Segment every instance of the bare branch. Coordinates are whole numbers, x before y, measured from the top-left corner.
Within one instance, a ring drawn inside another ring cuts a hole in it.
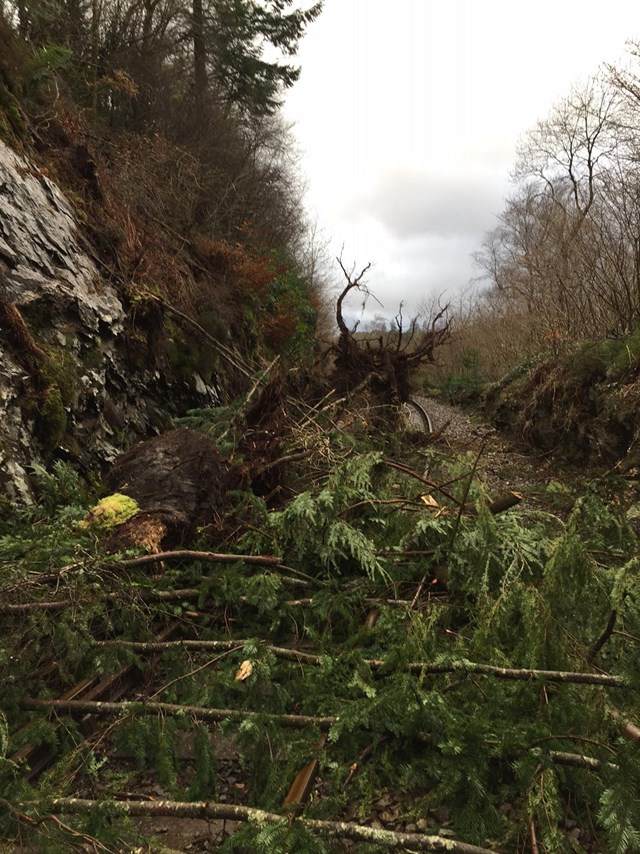
[[[95,714],[101,716],[114,714],[121,715],[150,715],[187,716],[197,720],[217,722],[228,720],[240,722],[245,720],[268,719],[287,727],[300,728],[311,726],[327,729],[339,720],[337,716],[326,716],[322,717],[302,715],[270,714],[261,712],[188,706],[161,702],[118,702],[74,700],[49,700],[34,698],[25,698],[22,705],[25,710],[48,710],[71,715]]]
[[[168,801],[122,800],[113,803],[115,807],[130,816],[143,816],[200,819],[222,819],[236,821],[246,821],[262,826],[266,823],[296,822],[323,836],[373,843],[391,850],[444,851],[453,854],[491,854],[490,850],[442,836],[413,833],[403,833],[367,827],[353,823],[301,818],[271,813],[255,808],[212,802],[199,802],[191,803]],[[99,805],[105,805],[102,801],[74,798],[57,798],[52,801],[52,812],[59,814],[83,814],[89,812]]]
[[[410,662],[404,666],[408,672],[421,674],[474,673],[512,681],[533,681],[539,679],[563,683],[598,685],[611,688],[624,687],[626,681],[621,677],[598,673],[512,668],[506,668],[463,660],[437,664],[428,662]],[[152,653],[179,648],[191,651],[212,651],[240,649],[247,643],[247,639],[216,641],[194,640],[155,642],[138,642],[114,640],[96,642],[96,646],[120,646],[141,653]],[[322,665],[323,656],[284,647],[279,647],[265,642],[260,644],[278,658],[316,666]],[[363,663],[373,669],[378,669],[384,665],[384,659],[363,659]]]

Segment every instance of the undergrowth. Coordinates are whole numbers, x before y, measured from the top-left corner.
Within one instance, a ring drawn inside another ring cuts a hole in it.
[[[246,491],[237,493],[229,515],[234,535],[223,547],[239,555],[237,563],[213,566],[197,559],[163,566],[156,575],[123,566],[122,555],[105,556],[98,534],[77,526],[93,500],[68,468],[59,464],[52,475],[40,471],[40,503],[2,521],[0,548],[2,566],[0,677],[5,688],[0,719],[0,795],[7,807],[0,819],[3,838],[28,841],[47,851],[68,850],[69,832],[47,817],[53,796],[96,796],[104,806],[72,821],[75,832],[99,838],[107,850],[133,850],[138,836],[111,801],[146,776],[174,800],[217,800],[226,785],[212,735],[217,726],[198,720],[196,708],[240,709],[245,718],[219,724],[224,737],[235,737],[245,786],[234,789],[237,802],[284,814],[282,803],[297,772],[316,757],[320,780],[304,810],[305,818],[358,820],[367,816],[380,790],[402,792],[406,821],[427,818],[427,833],[445,829],[455,839],[505,852],[530,850],[533,827],[540,851],[582,851],[581,841],[618,854],[640,850],[640,754],[621,729],[621,721],[633,718],[640,682],[637,536],[627,523],[615,490],[605,497],[601,483],[583,493],[565,521],[551,514],[513,509],[493,516],[470,456],[447,461],[430,448],[405,452],[391,438],[350,437],[317,419],[323,453],[296,463],[297,493],[275,505]],[[71,720],[25,710],[27,696],[56,697],[80,681],[129,666],[149,698],[183,706],[184,713],[168,716],[147,715],[142,706],[86,730]],[[297,821],[278,824],[245,824],[225,842],[222,851],[344,851],[340,841],[327,841]],[[116,638],[144,642],[177,620],[183,638],[240,641],[224,652],[191,652],[175,647],[150,655],[123,645],[95,643]],[[614,675],[623,681],[616,687],[575,683],[558,678],[505,679],[475,670],[473,665]],[[27,742],[48,745],[58,760],[30,782],[16,751]],[[195,595],[158,602],[145,599],[145,591],[196,589]],[[215,420],[212,430],[233,444],[235,411]],[[241,560],[244,554],[280,556],[280,566],[262,570]],[[306,715],[318,720],[300,728],[283,728],[279,715]],[[316,654],[312,663],[281,656],[282,648]],[[38,609],[38,601],[68,601],[61,611]],[[204,530],[198,546],[222,550]],[[239,667],[249,662],[249,675],[237,679]]]

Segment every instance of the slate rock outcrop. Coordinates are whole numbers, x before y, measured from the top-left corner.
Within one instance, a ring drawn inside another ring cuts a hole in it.
[[[100,270],[83,238],[71,205],[57,186],[36,166],[0,141],[0,493],[12,500],[29,501],[32,495],[30,471],[33,464],[47,465],[56,459],[66,459],[81,468],[89,469],[107,465],[132,441],[167,428],[172,414],[191,407],[217,405],[219,391],[196,374],[176,380],[157,357],[146,360],[139,330],[133,329],[127,300]],[[154,341],[162,336],[162,315],[155,320]],[[138,350],[133,360],[131,342],[135,337]]]

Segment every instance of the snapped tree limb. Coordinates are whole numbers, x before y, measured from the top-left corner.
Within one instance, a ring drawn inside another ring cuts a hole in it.
[[[249,719],[270,719],[286,727],[299,728],[310,726],[316,726],[322,729],[326,729],[339,720],[337,716],[320,717],[303,715],[271,714],[252,711],[242,711],[235,709],[217,709],[158,702],[132,701],[118,702],[71,700],[49,700],[34,698],[25,698],[22,705],[25,710],[49,710],[67,714],[128,715],[135,714],[150,715],[159,714],[171,716],[187,716],[198,720],[217,722],[225,720],[241,721]]]
[[[348,822],[338,822],[301,818],[292,818],[287,815],[281,815],[254,808],[213,802],[200,802],[190,803],[166,801],[122,800],[113,802],[113,806],[129,816],[169,817],[211,820],[218,819],[249,822],[260,825],[295,821],[324,837],[351,839],[355,841],[372,843],[393,850],[444,851],[453,854],[491,854],[491,850],[441,836],[412,833],[402,833],[362,826]],[[83,814],[106,802],[76,798],[56,798],[51,803],[51,811],[56,814]]]
[[[624,687],[626,683],[622,677],[599,673],[517,668],[505,668],[463,660],[459,660],[440,664],[425,662],[410,662],[403,666],[408,672],[423,674],[444,674],[458,672],[465,672],[491,676],[501,679],[521,681],[545,680],[564,683],[599,685],[609,687]],[[211,651],[241,649],[250,639],[220,641],[212,640],[183,640],[163,642],[140,642],[117,640],[97,641],[96,646],[119,645],[137,652],[157,652],[181,647],[190,651]],[[322,656],[285,647],[276,646],[262,641],[262,646],[279,658],[319,666],[323,660]],[[386,665],[383,659],[364,659],[363,663],[373,669],[377,669]]]

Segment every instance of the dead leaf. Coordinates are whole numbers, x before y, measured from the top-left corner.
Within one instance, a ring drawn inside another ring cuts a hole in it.
[[[249,678],[252,674],[253,670],[253,666],[250,660],[244,660],[241,664],[235,676],[235,681],[244,681]]]
[[[299,771],[295,778],[283,803],[283,806],[303,803],[308,799],[317,775],[319,765],[318,760],[314,759]]]

